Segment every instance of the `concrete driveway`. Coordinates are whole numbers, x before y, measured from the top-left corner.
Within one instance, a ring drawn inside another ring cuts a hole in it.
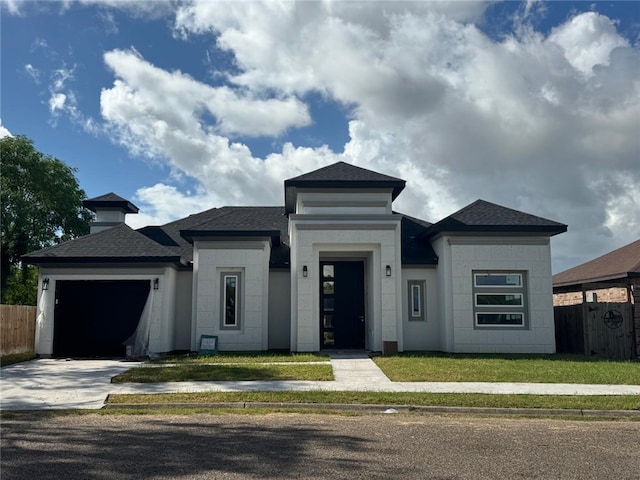
[[[54,359],[39,359],[3,367],[0,372],[0,410],[74,409],[94,409],[101,408],[108,393],[114,387],[110,382],[112,377],[136,365],[136,362],[126,362],[122,360],[76,360]]]

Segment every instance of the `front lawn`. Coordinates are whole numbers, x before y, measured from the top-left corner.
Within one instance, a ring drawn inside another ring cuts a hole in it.
[[[173,366],[143,367],[135,367],[112,378],[112,383],[147,383],[193,381],[254,381],[311,380],[328,381],[334,379],[331,364],[294,364],[290,365],[282,364],[272,364],[246,363],[248,364],[210,365],[188,364]]]
[[[212,364],[247,363],[251,364],[258,363],[323,362],[329,362],[329,357],[325,355],[308,353],[281,353],[259,352],[225,352],[214,355],[189,355],[164,357],[151,360],[148,363],[161,364]]]
[[[603,384],[617,384],[640,385],[640,361],[608,361],[585,356],[556,354],[552,355],[460,354],[416,353],[406,353],[390,357],[375,357],[374,361],[392,381],[423,382],[497,382],[548,383]]]
[[[303,392],[281,391],[279,392],[219,392],[155,394],[113,394],[108,396],[107,403],[113,405],[159,404],[170,405],[190,405],[194,407],[206,404],[237,402],[260,402],[285,403],[363,404],[376,405],[441,406],[499,408],[541,408],[597,410],[640,410],[640,397],[634,395],[618,396],[580,396],[461,394],[366,392],[338,392],[316,391]]]

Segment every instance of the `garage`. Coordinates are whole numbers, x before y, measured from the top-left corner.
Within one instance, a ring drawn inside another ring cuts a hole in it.
[[[53,353],[53,357],[123,357],[126,353],[126,347],[123,343],[134,334],[143,311],[150,291],[150,282],[146,280],[94,280],[90,281],[57,281],[55,294]]]

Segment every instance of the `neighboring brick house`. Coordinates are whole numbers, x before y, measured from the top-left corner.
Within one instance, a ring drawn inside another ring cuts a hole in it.
[[[627,245],[587,262],[557,274],[553,276],[554,306],[577,304],[588,302],[630,302],[634,304],[634,324],[636,352],[640,357],[640,301],[640,239]]]
[[[133,230],[124,223],[125,214],[138,212],[136,207],[113,193],[84,202],[98,216],[90,235],[24,256],[24,261],[39,266],[39,299],[35,352],[44,356],[122,355],[125,343],[143,346],[146,354],[199,349],[203,338],[215,336],[220,350],[268,350],[315,351],[334,348],[389,352],[415,350],[458,352],[503,352],[548,353],[555,351],[551,272],[550,237],[566,231],[566,225],[479,200],[434,224],[392,211],[392,203],[405,187],[405,181],[341,162],[284,181],[284,207],[215,207],[165,225]]]

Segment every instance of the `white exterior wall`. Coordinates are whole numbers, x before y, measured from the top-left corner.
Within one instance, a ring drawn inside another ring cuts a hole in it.
[[[218,349],[227,351],[242,350],[266,350],[268,346],[268,315],[270,243],[267,239],[250,241],[240,240],[230,241],[196,241],[194,245],[193,308],[191,350],[198,350],[201,335],[218,335]],[[236,330],[221,329],[221,272],[240,272],[242,277],[240,288],[241,301],[240,320],[240,328]]]
[[[50,356],[53,352],[54,318],[56,281],[78,281],[107,280],[111,281],[126,280],[147,280],[151,282],[154,278],[159,278],[159,289],[155,291],[151,285],[152,305],[149,346],[151,352],[168,352],[174,349],[174,314],[176,290],[175,285],[176,273],[175,269],[170,267],[162,268],[80,268],[74,269],[41,267],[39,271],[38,290],[38,304],[35,339],[35,353],[44,356]],[[47,291],[42,291],[42,281],[45,277],[49,279],[49,286]],[[117,299],[106,298],[105,302],[117,301]]]
[[[191,350],[191,330],[192,308],[192,294],[193,276],[192,271],[177,271],[176,288],[175,329],[175,350]]]
[[[368,189],[361,191],[346,192],[342,189],[307,189],[297,194],[296,213],[307,215],[330,215],[334,214],[343,215],[347,214],[356,215],[392,214],[392,201],[390,191],[386,189]]]
[[[403,331],[404,339],[403,347],[404,351],[419,350],[438,351],[442,350],[441,340],[442,318],[440,314],[439,303],[438,273],[436,268],[403,268],[402,273],[402,294],[401,298],[402,306]],[[424,296],[425,320],[410,320],[410,311],[408,282],[413,280],[424,281],[425,289]]]
[[[291,283],[289,271],[271,271],[269,274],[269,298],[268,323],[269,327],[268,338],[268,349],[290,349],[291,315]]]
[[[489,353],[555,353],[555,337],[552,298],[551,261],[549,239],[538,237],[449,237],[443,236],[434,242],[434,248],[439,256],[438,279],[441,287],[442,315],[445,326],[442,336],[444,350],[452,352]],[[475,327],[473,311],[473,279],[471,273],[475,270],[525,271],[528,303],[526,327],[495,327],[489,328]]]
[[[319,309],[320,283],[319,261],[324,258],[363,259],[365,264],[365,348],[382,352],[384,340],[398,342],[398,349],[402,351],[402,322],[398,321],[402,314],[402,308],[399,300],[401,295],[400,218],[392,215],[358,216],[350,215],[325,217],[318,215],[291,215],[290,220],[291,258],[291,349],[295,351],[317,351],[320,347],[320,313]],[[392,276],[386,277],[384,271],[387,265],[392,266]],[[305,264],[308,269],[308,277],[303,277],[302,268]]]
[[[95,221],[98,222],[125,223],[126,214],[121,208],[115,209],[108,209],[100,208],[96,209],[95,216],[96,214]]]

